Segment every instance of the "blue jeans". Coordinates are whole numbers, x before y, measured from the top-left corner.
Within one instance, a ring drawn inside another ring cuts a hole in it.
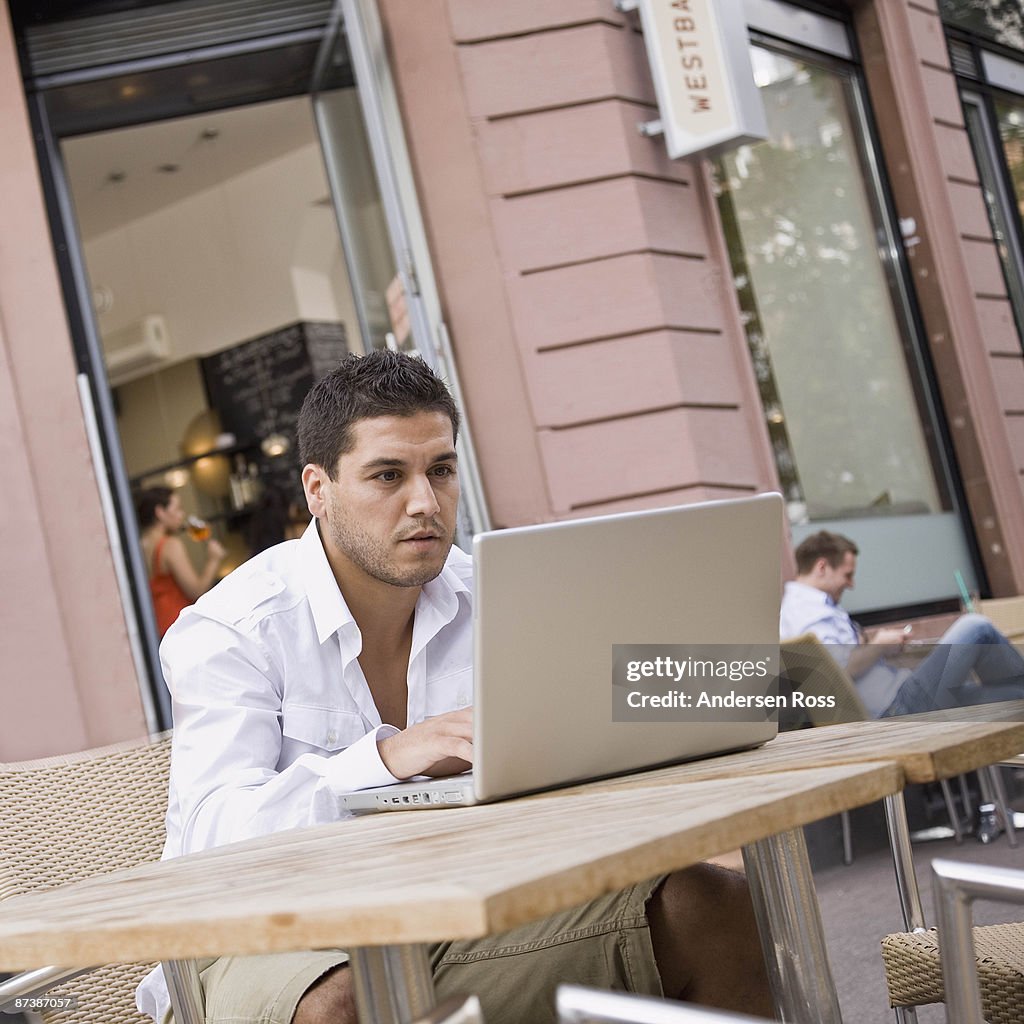
[[[943,635],[935,649],[903,682],[895,698],[882,717],[889,717],[1006,700],[1024,699],[1024,659],[987,618],[977,614],[967,614],[960,617]],[[977,683],[970,677],[974,673]]]

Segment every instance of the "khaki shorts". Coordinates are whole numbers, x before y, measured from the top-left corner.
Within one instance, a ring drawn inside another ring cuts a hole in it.
[[[532,1024],[555,1020],[554,991],[558,984],[567,983],[660,996],[662,992],[645,913],[646,903],[664,879],[657,878],[546,919],[485,939],[447,942],[431,946],[429,951],[438,1001],[457,994],[478,994],[487,1024]],[[208,1024],[289,1024],[301,995],[324,973],[349,959],[343,950],[223,958],[200,963]],[[172,1024],[169,1013],[163,1024]]]

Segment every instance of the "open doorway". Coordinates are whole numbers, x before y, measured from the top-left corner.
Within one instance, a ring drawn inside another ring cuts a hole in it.
[[[203,520],[228,553],[216,574],[224,574],[255,551],[306,524],[293,426],[308,386],[347,352],[389,345],[418,353],[447,379],[461,405],[456,369],[443,320],[376,6],[363,0],[261,0],[243,10],[209,0],[129,1],[126,5],[40,14],[31,5],[17,12],[26,87],[79,371],[78,382],[132,649],[153,728],[169,725],[169,701],[160,676],[149,576],[132,499],[151,486],[171,487],[184,513]],[[488,523],[469,430],[464,426],[459,441],[465,500],[459,535],[466,539]],[[187,541],[195,570],[209,541]]]
[[[363,347],[357,312],[308,98],[298,97],[65,139],[61,149],[78,226],[126,470],[133,492],[160,486],[174,489],[186,514],[205,522],[228,552],[216,575],[223,575],[260,549],[284,538],[305,521],[294,436],[299,404],[312,382],[346,353]],[[363,159],[349,162],[364,177],[363,200],[371,205],[376,195],[372,167],[363,145]],[[207,540],[185,540],[197,574],[203,570]],[[355,106],[354,89],[338,101]]]

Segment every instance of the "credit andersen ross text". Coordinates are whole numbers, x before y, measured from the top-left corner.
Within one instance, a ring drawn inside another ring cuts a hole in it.
[[[613,721],[697,721],[767,719],[791,709],[835,708],[835,697],[780,688],[778,676],[778,647],[764,645],[756,649],[748,645],[702,645],[698,650],[692,645],[613,645]]]

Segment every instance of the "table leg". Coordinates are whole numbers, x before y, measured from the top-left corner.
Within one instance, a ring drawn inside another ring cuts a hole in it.
[[[743,855],[777,1013],[785,1024],[842,1024],[841,1013],[826,949],[821,919],[802,830],[797,829],[777,835],[744,847]]]
[[[168,990],[175,1024],[202,1024],[205,1020],[205,1010],[199,970],[195,960],[164,961],[161,965]]]
[[[890,848],[893,861],[897,887],[906,932],[922,930],[927,928],[915,868],[909,827],[903,792],[885,797],[884,802]]]
[[[419,944],[364,947],[349,950],[358,1013],[361,1024],[407,1024],[427,1015],[434,1008],[435,1002],[432,977],[426,946]]]

